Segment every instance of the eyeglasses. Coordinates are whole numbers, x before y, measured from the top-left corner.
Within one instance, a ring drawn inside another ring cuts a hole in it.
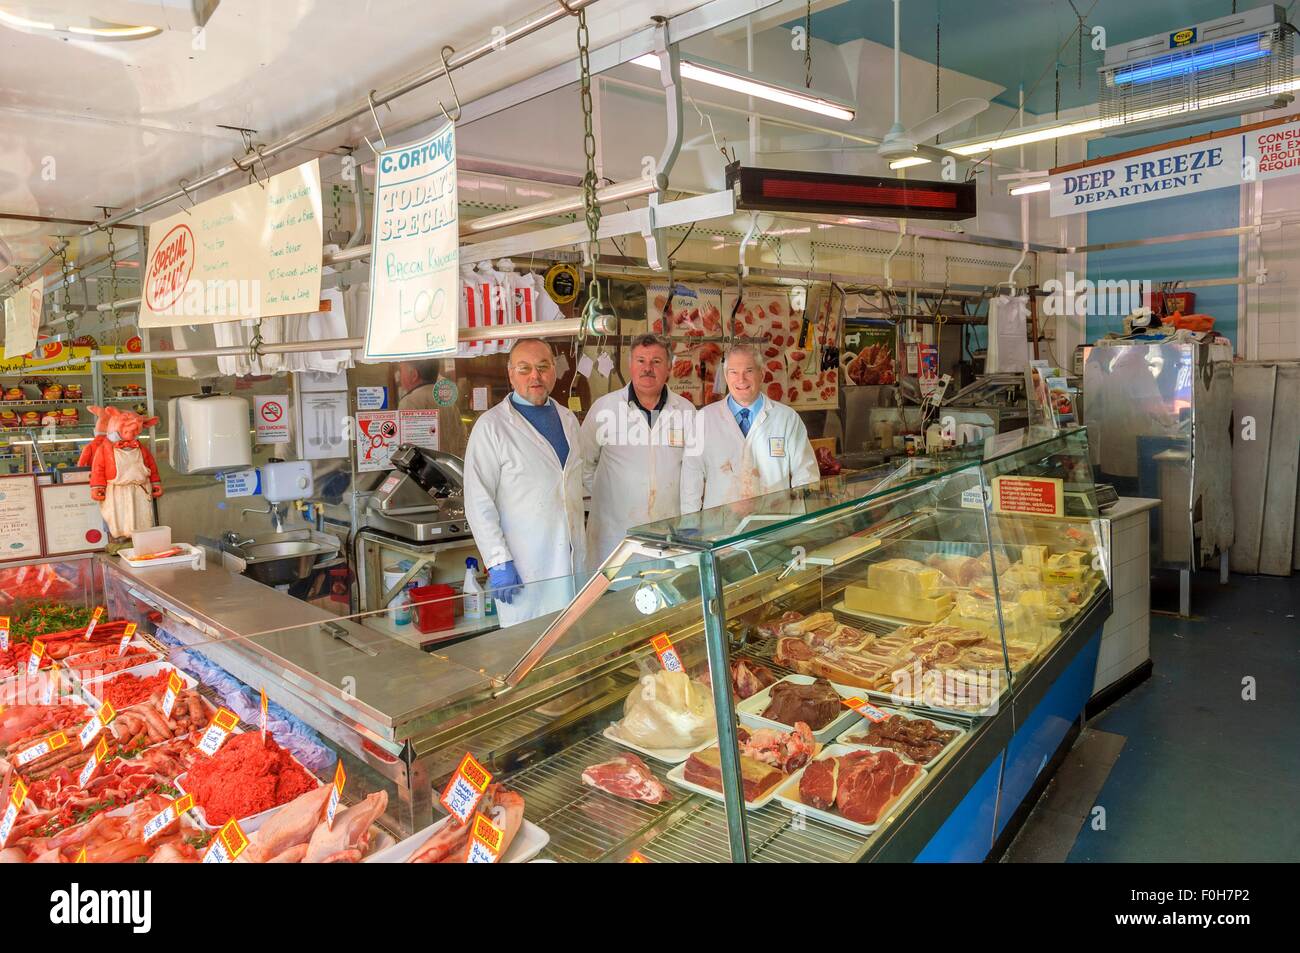
[[[554,371],[554,364],[549,362],[543,362],[536,365],[532,365],[525,363],[516,363],[513,368],[515,373],[526,377],[531,375],[534,370],[544,375]]]

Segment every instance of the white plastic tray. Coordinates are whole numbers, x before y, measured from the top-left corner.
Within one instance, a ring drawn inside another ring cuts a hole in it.
[[[201,550],[190,544],[177,542],[171,545],[183,548],[184,552],[173,556],[154,559],[134,559],[134,548],[130,548],[119,551],[118,556],[129,566],[133,568],[147,568],[159,566],[182,564],[191,562]]]
[[[957,731],[957,735],[949,742],[927,763],[916,762],[928,771],[945,759],[955,745],[959,743],[966,732],[961,726],[943,722],[924,715],[886,706],[875,706],[888,715],[899,715],[910,721],[921,720],[930,720],[939,729]],[[874,750],[887,750],[874,746],[866,745],[863,741],[853,740],[854,735],[865,737],[870,730],[872,724],[865,718],[862,724],[851,726],[835,739],[837,744],[847,744],[856,747],[868,747]],[[910,760],[901,752],[895,752],[906,760]]]
[[[238,818],[239,826],[247,835],[256,831],[277,811],[285,805],[281,804],[251,816]],[[209,823],[203,808],[196,803],[192,811],[192,815],[202,828],[207,831],[219,830],[220,825],[214,825]],[[298,763],[319,788],[323,784],[314,774],[294,758],[291,752],[287,752],[292,760]],[[189,790],[185,785],[189,771],[177,776],[176,781],[185,791]],[[237,726],[232,730],[231,735],[241,733],[241,729]]]
[[[196,689],[199,683],[186,673],[167,662],[160,659],[155,661],[147,662],[129,669],[124,669],[93,681],[84,680],[74,674],[74,677],[84,696],[88,694],[98,701],[103,702],[99,690],[107,683],[124,674],[129,674],[141,679],[153,676],[163,671],[177,671],[188,689]],[[140,702],[121,710],[128,710],[144,702]],[[211,707],[205,700],[205,707]]]
[[[801,685],[812,685],[817,679],[812,675],[791,674],[785,676],[773,685],[738,703],[736,709],[742,723],[757,728],[774,728],[784,731],[792,730],[793,725],[763,717],[761,713],[771,701],[771,689],[783,681]],[[826,744],[857,722],[861,717],[852,709],[843,706],[841,714],[821,729],[813,732],[816,742]],[[862,695],[862,690],[831,683],[836,692],[844,699]]]
[[[501,860],[504,863],[527,863],[538,855],[549,843],[550,835],[526,819]],[[450,816],[446,816],[415,834],[385,849],[373,853],[362,860],[367,863],[407,863],[412,855],[435,833],[451,820]]]
[[[665,774],[668,780],[681,787],[719,801],[725,801],[724,793],[684,779],[684,762]],[[747,810],[758,810],[768,805],[776,795],[778,791],[792,779],[796,781],[804,769],[800,769],[788,776],[787,780],[776,783],[769,790],[756,800],[744,802]],[[696,747],[691,753],[715,746],[717,742],[715,741]]]
[[[643,747],[625,740],[617,734],[616,723],[606,726],[602,733],[603,737],[620,746],[639,753],[659,762],[674,765],[684,762],[692,752],[702,747],[706,747],[716,742],[716,735],[700,745],[687,748],[675,748],[653,749]]]
[[[869,825],[847,819],[837,811],[813,808],[801,801],[799,793],[799,781],[802,771],[779,787],[776,793],[777,799],[792,811],[859,834],[869,835],[875,832],[897,808],[906,802],[924,782],[927,776],[922,770],[910,785],[897,797],[887,803],[878,820]],[[834,744],[823,750],[814,761],[843,755],[856,750],[879,750],[856,745]]]

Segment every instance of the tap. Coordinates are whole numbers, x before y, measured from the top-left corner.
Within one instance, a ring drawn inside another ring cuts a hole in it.
[[[222,535],[222,541],[234,548],[238,549],[256,542],[254,538],[241,538],[239,534],[233,531],[229,531]]]
[[[287,513],[288,505],[272,503],[268,501],[266,509],[247,508],[241,509],[241,515],[249,513],[255,513],[271,516],[273,531],[277,534],[281,534],[284,530],[284,523]]]

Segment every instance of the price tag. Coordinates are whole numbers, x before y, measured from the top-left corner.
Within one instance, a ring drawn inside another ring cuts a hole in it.
[[[467,863],[495,863],[499,860],[504,839],[504,831],[495,825],[482,814],[475,814],[466,860]]]
[[[571,395],[568,399],[568,408],[575,413],[580,413],[582,410],[582,405],[580,395]]]
[[[7,651],[9,647],[10,627],[10,616],[0,616],[0,651]]]
[[[108,753],[107,738],[100,738],[99,742],[79,777],[78,785],[84,788],[92,778],[98,766],[102,764]]]
[[[680,657],[673,646],[668,634],[665,632],[653,638],[651,643],[664,669],[671,672],[680,672],[684,670]]]
[[[25,801],[28,789],[20,777],[15,776],[14,782],[9,801],[2,819],[0,819],[0,848],[4,847],[11,832],[19,811]]]
[[[608,352],[602,351],[599,355],[596,362],[597,373],[602,376],[608,376],[614,366],[612,358]]]
[[[633,851],[625,860],[626,863],[649,863],[651,862],[637,851]]]
[[[260,720],[261,742],[265,745],[267,731],[268,717],[268,706],[266,693],[264,688],[261,689],[260,708]]]
[[[211,756],[217,752],[238,722],[238,717],[227,709],[223,707],[217,711],[198,744],[198,750],[206,755]]]
[[[462,823],[467,823],[491,780],[492,776],[470,753],[466,753],[443,793],[439,802]]]
[[[43,756],[61,748],[69,742],[65,734],[60,732],[38,744],[30,747],[19,753],[16,760],[19,766],[24,766]]]
[[[332,826],[346,778],[341,759],[337,762],[331,791],[327,806],[327,829],[332,830]]]
[[[147,842],[167,828],[174,821],[178,821],[180,817],[194,806],[194,800],[192,794],[183,794],[157,814],[146,823],[143,833],[145,842]]]
[[[27,671],[28,677],[34,677],[39,670],[40,665],[45,653],[45,646],[43,640],[37,639],[32,642]]]
[[[576,374],[585,377],[589,377],[593,366],[593,362],[591,358],[584,353],[578,360],[577,365]]]
[[[110,703],[106,701],[85,725],[78,736],[82,750],[86,749],[100,732],[115,718],[116,714]]]
[[[231,818],[220,830],[202,859],[201,863],[231,863],[236,860],[248,845],[248,841],[242,830],[235,819]]]
[[[179,695],[184,687],[184,681],[174,669],[170,674],[168,679],[167,688],[162,701],[162,709],[165,717],[169,720]]]
[[[87,626],[85,637],[86,640],[90,640],[96,627],[98,622],[102,617],[104,613],[104,608],[100,606],[94,609],[91,619]]]
[[[74,863],[86,863],[86,849],[84,844],[79,851]]]
[[[874,723],[884,722],[889,716],[878,708],[861,698],[855,696],[843,700],[843,704],[852,709],[865,718]]]
[[[125,655],[129,643],[136,631],[137,627],[136,623],[127,623],[124,630],[124,633],[119,643],[117,655],[121,656]]]
[[[58,683],[60,679],[59,672],[59,667],[56,663],[52,662],[48,671],[43,691],[43,699],[42,703],[47,706],[53,704]]]

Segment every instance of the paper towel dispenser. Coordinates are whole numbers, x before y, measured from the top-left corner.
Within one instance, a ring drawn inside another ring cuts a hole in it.
[[[246,400],[232,396],[211,394],[209,388],[204,388],[204,394],[169,399],[169,463],[175,471],[186,474],[209,473],[250,467],[251,463],[250,406]]]

